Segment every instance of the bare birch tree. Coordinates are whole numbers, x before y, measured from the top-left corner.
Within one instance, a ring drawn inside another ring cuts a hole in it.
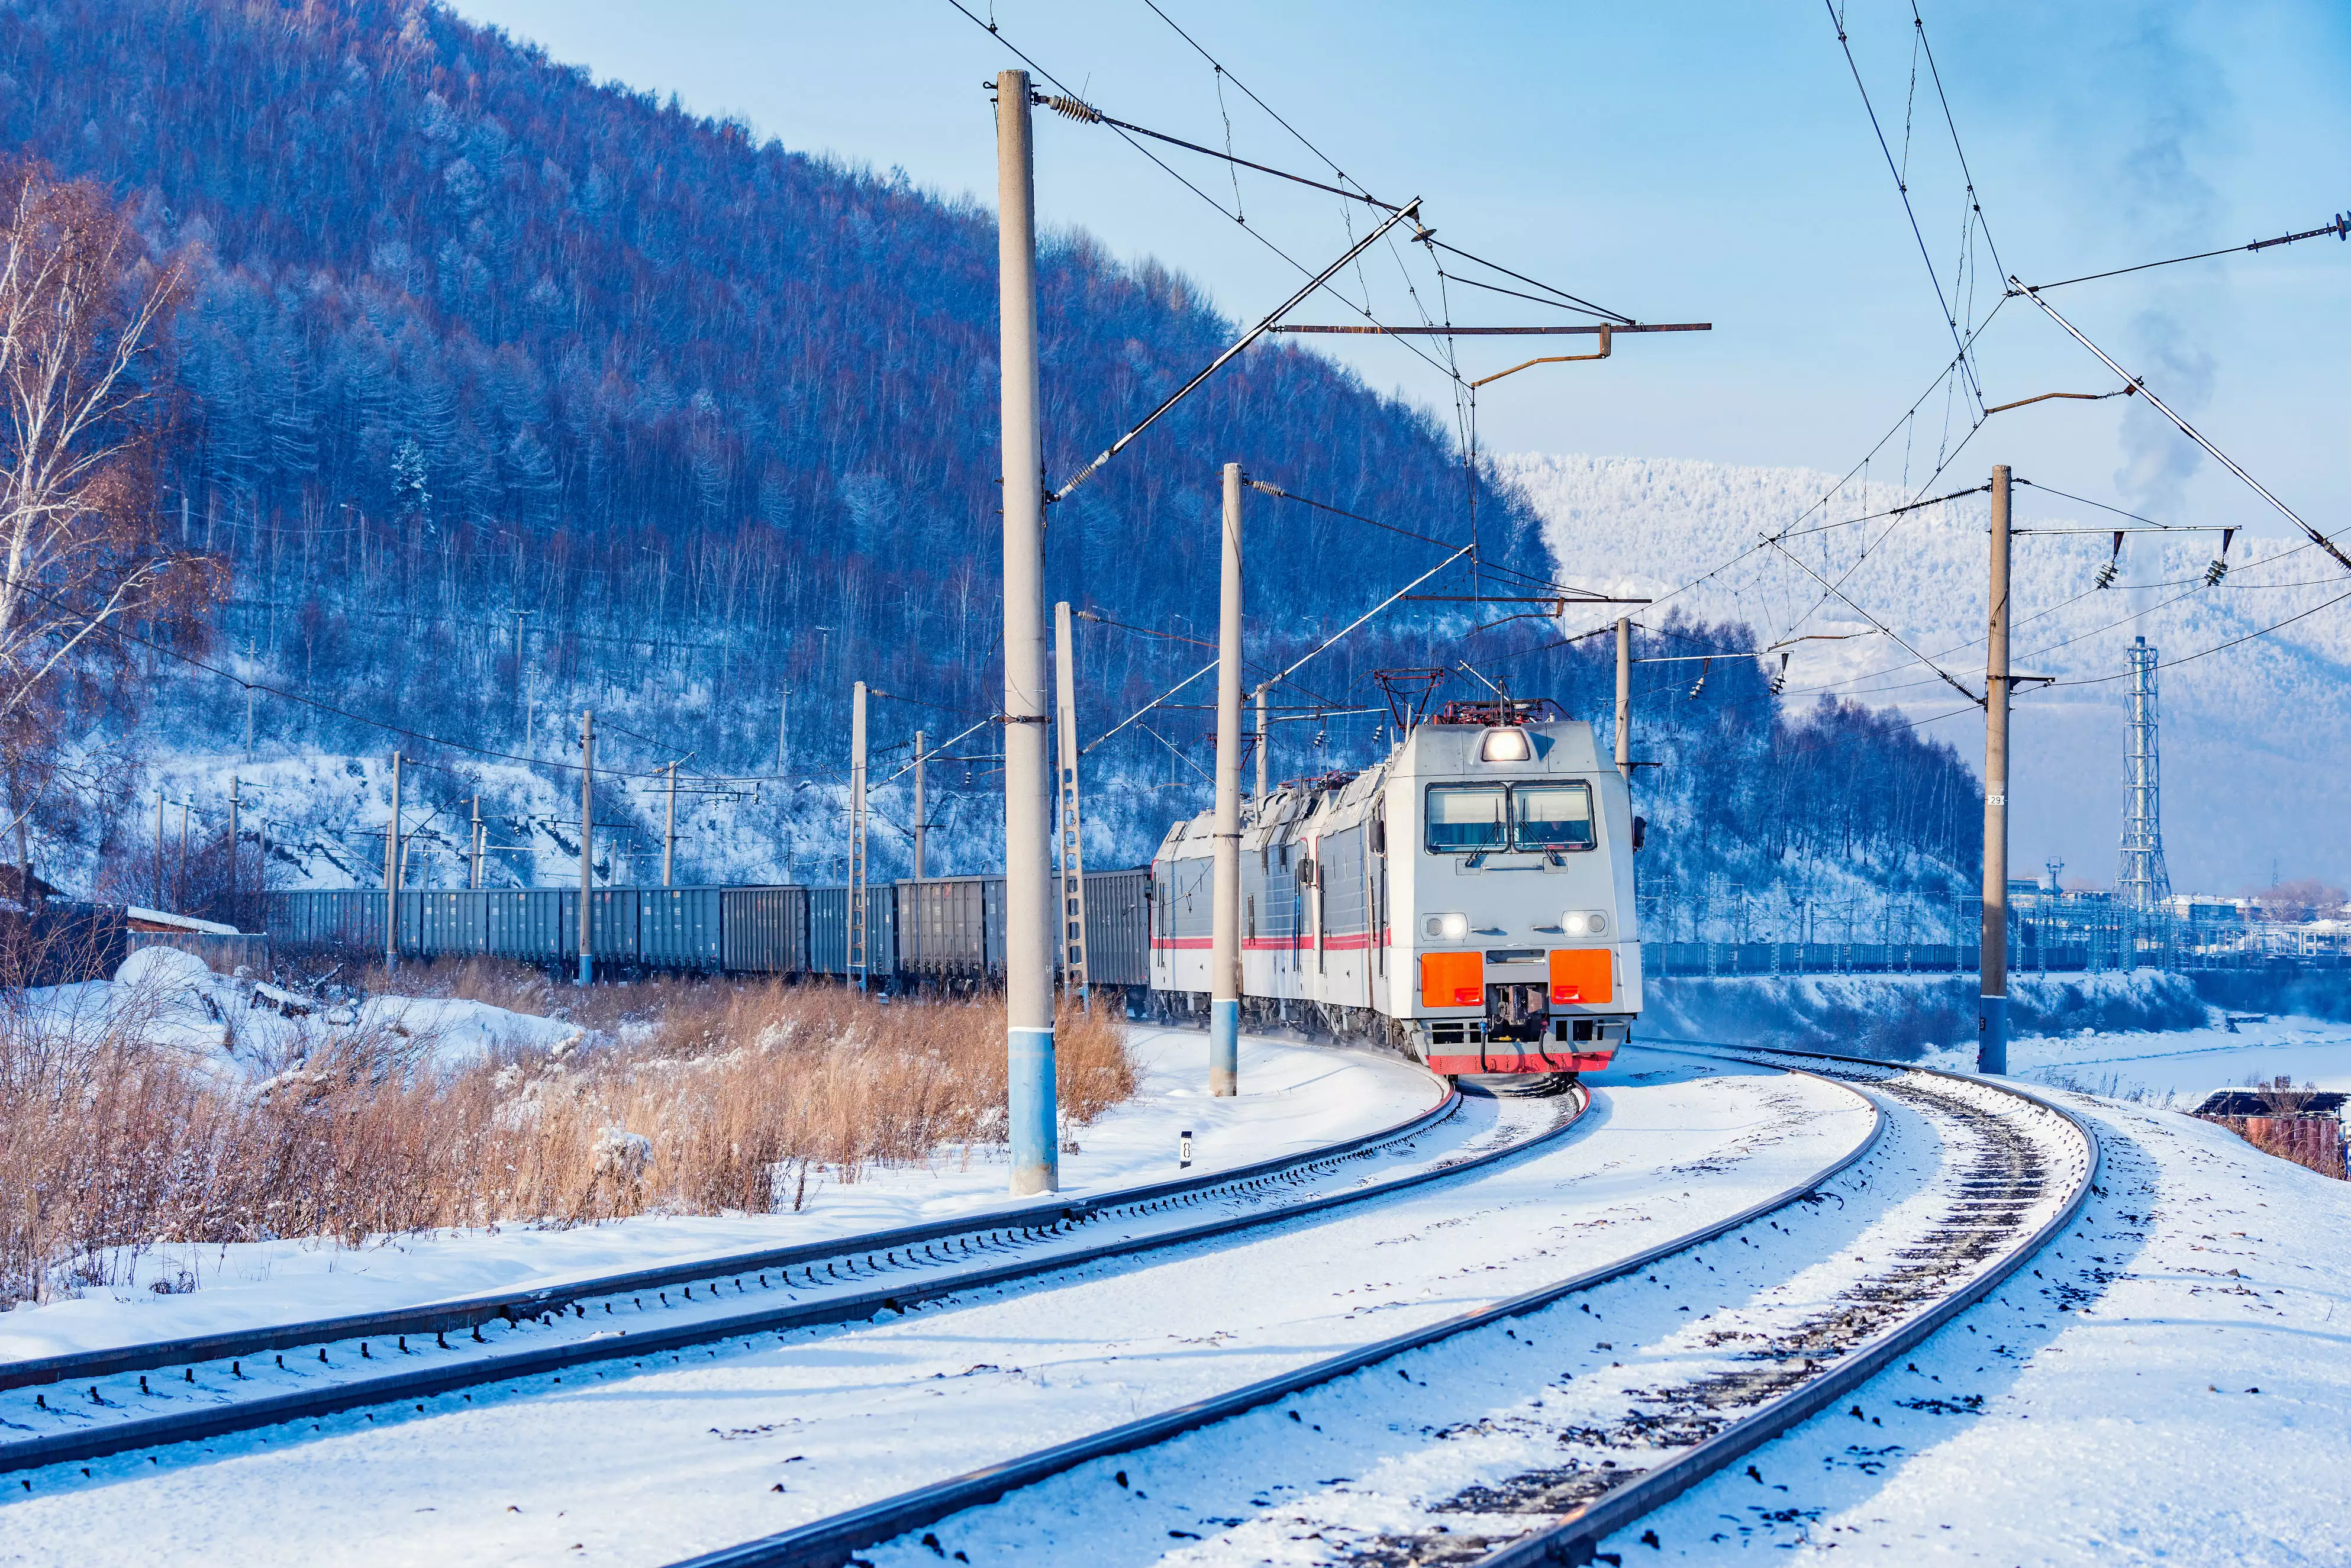
[[[169,546],[159,527],[156,472],[173,394],[165,338],[184,288],[179,263],[155,264],[125,212],[93,181],[59,182],[37,164],[0,169],[0,773],[10,796],[0,832],[14,832],[20,852],[26,819],[61,782],[88,784],[65,752],[74,723],[135,714],[141,664],[126,633],[137,624],[184,649],[200,643],[218,574],[214,561]]]

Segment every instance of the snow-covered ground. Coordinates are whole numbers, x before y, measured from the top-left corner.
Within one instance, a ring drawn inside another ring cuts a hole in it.
[[[644,1217],[577,1228],[517,1226],[436,1231],[351,1249],[323,1239],[155,1248],[141,1259],[135,1281],[0,1315],[0,1359],[18,1359],[396,1308],[500,1290],[529,1289],[625,1270],[865,1232],[1009,1206],[1003,1151],[989,1149],[925,1168],[872,1170],[853,1185],[813,1187],[801,1212],[718,1217]],[[1099,1193],[1176,1177],[1179,1134],[1194,1134],[1194,1174],[1207,1174],[1353,1138],[1404,1122],[1438,1098],[1429,1076],[1397,1058],[1243,1038],[1239,1096],[1219,1101],[1207,1095],[1205,1037],[1191,1031],[1137,1028],[1129,1038],[1141,1077],[1136,1096],[1081,1132],[1081,1150],[1061,1156],[1064,1195]],[[161,1295],[147,1287],[160,1279],[197,1288]]]
[[[2190,1110],[2213,1090],[2289,1076],[2296,1085],[2311,1083],[2321,1089],[2351,1090],[2351,1025],[2300,1017],[2286,1017],[2239,1023],[2234,1032],[2224,1027],[2164,1031],[2082,1031],[2062,1036],[2023,1037],[2011,1040],[2011,1072],[2032,1082],[2077,1088],[2112,1098],[2150,1100]],[[1971,1047],[1929,1053],[1927,1064],[1971,1072],[1976,1065]]]
[[[1463,1178],[1219,1243],[1077,1270],[1027,1291],[982,1291],[890,1321],[716,1345],[664,1368],[622,1364],[424,1402],[424,1410],[351,1416],[113,1460],[34,1473],[32,1491],[0,1508],[0,1561],[114,1562],[165,1540],[181,1561],[663,1562],[813,1519],[916,1484],[1199,1396],[1581,1270],[1732,1211],[1824,1167],[1866,1135],[1872,1113],[1845,1090],[1761,1069],[1652,1056],[1601,1079],[1593,1110],[1569,1136]]]
[[[1891,1563],[2307,1564],[2351,1561],[2345,1528],[2351,1505],[2351,1268],[2340,1242],[2351,1225],[2351,1185],[2323,1178],[2185,1115],[2062,1092],[2098,1129],[2105,1162],[2099,1190],[2076,1223],[2023,1273],[1855,1399],[1865,1416],[1823,1415],[1752,1455],[1761,1482],[1740,1471],[1718,1476],[1606,1544],[1627,1562],[1751,1563],[1758,1548]]]
[[[559,1051],[578,1042],[582,1031],[569,1023],[473,1001],[441,998],[371,997],[362,1002],[292,1017],[270,1004],[266,987],[257,997],[253,977],[215,975],[199,957],[176,948],[151,946],[130,954],[112,979],[32,989],[21,994],[26,1025],[54,1039],[95,1041],[111,1032],[183,1057],[225,1078],[257,1082],[307,1057],[333,1032],[348,1036],[375,1031],[409,1043],[445,1066],[505,1049]]]

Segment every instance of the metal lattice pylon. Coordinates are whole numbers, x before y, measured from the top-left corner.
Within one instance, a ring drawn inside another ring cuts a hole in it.
[[[2168,901],[2171,892],[2164,860],[2159,822],[2159,769],[2156,674],[2159,652],[2140,636],[2127,651],[2130,669],[2126,777],[2128,797],[2121,838],[2117,891],[2125,908],[2151,913]]]

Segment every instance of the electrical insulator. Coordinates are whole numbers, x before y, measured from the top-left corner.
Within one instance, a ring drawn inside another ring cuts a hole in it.
[[[2100,568],[2094,583],[2095,589],[2102,590],[2109,588],[2118,574],[2117,564],[2110,560]]]
[[[1702,673],[1694,683],[1688,695],[1691,700],[1697,699],[1702,692],[1707,677]]]
[[[1790,654],[1783,651],[1779,668],[1770,682],[1770,693],[1775,697],[1782,694],[1788,678]]]
[[[2204,585],[2208,587],[2218,587],[2227,573],[2229,566],[2225,559],[2215,559],[2210,565],[2205,575]]]

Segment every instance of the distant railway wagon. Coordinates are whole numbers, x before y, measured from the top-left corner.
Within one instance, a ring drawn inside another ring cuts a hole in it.
[[[780,886],[601,888],[589,894],[590,953],[600,966],[750,974],[848,976],[851,972],[851,889]],[[873,885],[865,898],[865,970],[876,980],[979,981],[1002,975],[1005,960],[1003,877],[959,877]],[[398,954],[409,957],[489,956],[547,964],[577,963],[580,947],[580,892],[575,889],[408,889],[398,894]],[[278,891],[265,896],[266,932],[281,950],[380,954],[385,950],[386,897],[381,889]],[[1088,873],[1086,878],[1088,977],[1095,985],[1137,987],[1148,985],[1148,873],[1136,870]]]
[[[1508,700],[1451,706],[1409,730],[1384,761],[1364,772],[1295,782],[1243,804],[1238,841],[1240,987],[1245,1019],[1317,1013],[1335,1029],[1394,1045],[1444,1074],[1559,1074],[1602,1069],[1627,1040],[1641,1006],[1643,978],[1632,865],[1643,831],[1620,774],[1599,761],[1590,725],[1560,717],[1550,703]],[[1155,858],[1150,984],[1185,1011],[1204,1011],[1211,988],[1214,816],[1209,812],[1173,825]]]

